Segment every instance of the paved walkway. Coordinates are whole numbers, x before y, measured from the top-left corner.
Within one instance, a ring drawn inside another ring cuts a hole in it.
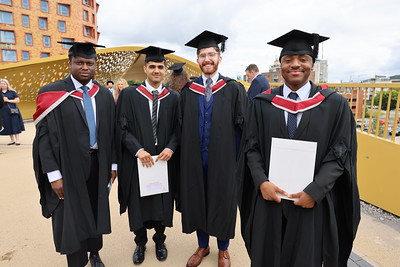
[[[5,146],[9,141],[8,137],[0,136],[0,151],[6,152],[0,155],[0,168],[1,172],[0,181],[0,266],[24,266],[43,267],[66,266],[65,258],[55,252],[52,240],[51,221],[42,218],[39,203],[39,196],[32,168],[31,148],[34,132],[33,123],[25,123],[26,131],[21,134],[21,146]],[[347,266],[400,266],[398,255],[400,255],[400,235],[399,231],[368,215],[363,214],[353,253]],[[133,234],[129,232],[128,222],[126,214],[119,216],[116,185],[114,185],[110,195],[112,226],[113,233],[104,237],[104,247],[101,252],[101,256],[106,266],[129,267],[133,266],[131,257],[135,247],[133,243]],[[174,219],[174,227],[166,230],[167,238],[166,244],[169,251],[169,258],[164,262],[158,262],[155,257],[155,250],[151,240],[148,244],[145,261],[141,266],[162,266],[169,267],[184,266],[187,260],[196,248],[196,238],[194,234],[188,235],[181,233],[180,214],[175,212]],[[236,238],[231,241],[230,252],[232,259],[232,265],[241,267],[250,266],[250,262],[241,239],[238,222],[236,233]],[[216,266],[218,252],[215,239],[211,239],[211,254],[205,258],[201,266]]]

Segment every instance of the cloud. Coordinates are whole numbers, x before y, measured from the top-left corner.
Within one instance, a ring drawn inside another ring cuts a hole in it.
[[[399,61],[400,31],[398,31],[398,12],[400,5],[398,0],[375,1],[369,0],[353,0],[321,1],[315,0],[301,1],[293,0],[281,1],[275,0],[263,1],[259,0],[247,1],[232,0],[220,1],[204,0],[206,1],[184,0],[171,1],[157,0],[148,1],[140,0],[133,1],[117,0],[98,0],[100,7],[98,14],[98,26],[101,33],[99,43],[108,47],[140,43],[152,44],[175,50],[178,55],[193,61],[195,60],[195,52],[193,48],[184,47],[184,44],[199,33],[206,29],[229,36],[220,70],[222,74],[233,77],[244,73],[245,67],[251,63],[257,64],[262,71],[266,71],[280,53],[280,49],[267,45],[269,41],[293,29],[298,29],[310,32],[316,32],[331,38],[324,42],[320,50],[320,56],[329,61],[329,82],[347,81],[361,76],[388,75],[400,74]]]

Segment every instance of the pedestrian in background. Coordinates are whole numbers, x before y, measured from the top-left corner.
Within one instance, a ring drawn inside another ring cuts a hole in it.
[[[183,67],[186,63],[175,63],[170,67],[168,69],[173,71],[170,75],[169,80],[166,86],[174,90],[180,94],[181,90],[186,83],[190,81],[187,74]]]
[[[114,87],[113,89],[114,85],[114,82],[110,80],[108,81],[107,81],[106,85],[112,95],[114,95]]]
[[[17,106],[20,101],[20,99],[16,91],[10,86],[9,82],[5,79],[0,79],[0,87],[3,100],[5,104],[1,110],[3,120],[3,124],[4,130],[0,131],[0,135],[8,135],[11,142],[6,145],[15,145],[20,146],[20,141],[19,136],[21,132],[25,130],[25,129],[21,114]]]
[[[123,89],[128,87],[129,85],[125,79],[123,78],[121,78],[117,80],[114,87],[114,98],[116,103],[118,100],[119,95]]]
[[[246,69],[245,71],[248,78],[251,83],[247,93],[250,101],[253,101],[253,99],[256,95],[265,91],[270,88],[270,85],[267,79],[260,73],[258,68],[256,64],[250,64]]]

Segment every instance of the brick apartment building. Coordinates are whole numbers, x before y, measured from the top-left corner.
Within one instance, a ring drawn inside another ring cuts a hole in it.
[[[0,0],[0,65],[10,63],[47,57],[55,55],[65,54],[70,46],[66,45],[58,44],[57,41],[88,41],[97,43],[100,34],[97,30],[97,13],[99,6],[95,0]]]

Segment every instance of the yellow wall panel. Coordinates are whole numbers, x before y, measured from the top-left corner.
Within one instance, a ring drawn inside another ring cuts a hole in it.
[[[400,198],[399,194],[400,184],[400,145],[387,140],[375,137],[361,132],[357,132],[358,142],[358,183],[360,194],[360,198],[365,201],[392,213],[400,216]]]

